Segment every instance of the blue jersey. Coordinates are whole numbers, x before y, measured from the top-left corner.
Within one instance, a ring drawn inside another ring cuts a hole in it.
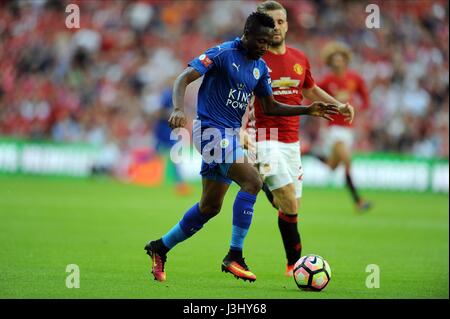
[[[238,128],[241,126],[242,118],[251,99],[254,94],[259,97],[272,95],[271,81],[266,63],[262,59],[254,60],[246,58],[246,51],[240,39],[236,38],[235,40],[223,43],[215,47],[211,48],[190,62],[189,65],[204,76],[198,95],[197,119],[201,121],[202,126],[221,128]]]

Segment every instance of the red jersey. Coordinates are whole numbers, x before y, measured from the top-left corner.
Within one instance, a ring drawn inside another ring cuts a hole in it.
[[[303,99],[302,88],[311,89],[315,84],[311,74],[309,61],[302,51],[287,46],[285,54],[275,54],[269,51],[264,55],[263,59],[267,64],[272,82],[271,84],[273,92],[274,98],[279,102],[291,105],[300,105]],[[257,128],[266,128],[266,140],[271,139],[270,132],[270,128],[278,128],[278,141],[286,143],[291,143],[299,141],[299,128],[300,116],[268,116],[263,113],[262,106],[256,97],[254,105],[250,105],[250,119],[253,112],[254,123],[249,122],[247,126]],[[257,141],[265,138],[257,135],[256,138]]]
[[[324,90],[341,102],[347,102],[361,109],[366,109],[369,105],[369,95],[364,81],[360,75],[353,71],[348,70],[341,76],[331,73],[325,76],[319,85]],[[337,114],[339,115],[333,115],[334,121],[328,121],[330,125],[336,125],[349,127],[352,125],[343,119],[345,119],[343,115]],[[360,99],[359,103],[357,103],[356,98]]]

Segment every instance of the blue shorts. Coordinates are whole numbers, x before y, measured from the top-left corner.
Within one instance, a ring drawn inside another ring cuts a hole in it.
[[[195,146],[202,156],[202,163],[200,175],[204,178],[229,184],[233,181],[227,177],[230,166],[235,162],[244,157],[244,152],[239,141],[239,129],[229,129],[200,126],[200,122],[196,121],[193,128],[193,137]]]

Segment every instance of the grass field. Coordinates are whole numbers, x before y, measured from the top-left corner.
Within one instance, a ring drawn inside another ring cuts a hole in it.
[[[369,214],[359,215],[354,213],[349,196],[345,190],[306,188],[300,216],[300,227],[304,249],[302,254],[315,253],[327,258],[333,273],[330,284],[320,293],[299,291],[292,278],[283,277],[285,261],[275,213],[261,193],[258,198],[252,226],[246,241],[245,254],[246,260],[259,279],[252,284],[234,279],[231,275],[220,272],[220,263],[228,249],[231,233],[231,208],[238,187],[232,187],[228,194],[221,214],[207,224],[204,229],[188,241],[179,245],[169,254],[166,268],[168,280],[164,283],[155,282],[151,276],[149,258],[143,250],[145,243],[164,234],[199,197],[200,187],[196,185],[193,196],[177,197],[172,187],[148,188],[122,184],[108,180],[78,180],[74,179],[0,176],[0,298],[298,298],[449,298],[449,209],[447,195],[381,192],[369,191],[363,193],[375,203],[375,207]],[[80,289],[68,289],[65,285],[67,264],[77,264],[80,269]],[[377,264],[380,269],[380,288],[368,289],[365,285],[368,264]]]

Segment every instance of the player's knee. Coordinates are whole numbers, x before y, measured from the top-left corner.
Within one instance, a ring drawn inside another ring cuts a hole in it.
[[[297,201],[295,198],[287,198],[283,200],[282,199],[280,207],[283,212],[287,214],[297,214],[298,210],[298,206]]]
[[[214,217],[215,216],[220,212],[222,204],[220,203],[201,203],[199,204],[200,212],[205,215],[206,215],[210,218]]]
[[[256,176],[252,178],[248,178],[245,182],[244,181],[241,185],[242,190],[249,193],[254,195],[258,194],[261,189],[262,189],[263,183],[260,177],[258,176]]]
[[[339,164],[341,162],[338,160],[331,160],[333,161],[329,161],[328,164],[328,165],[331,170],[335,170]]]
[[[290,202],[290,206],[292,210],[293,213],[296,214],[298,213],[298,205],[296,199],[294,198],[295,199]]]

